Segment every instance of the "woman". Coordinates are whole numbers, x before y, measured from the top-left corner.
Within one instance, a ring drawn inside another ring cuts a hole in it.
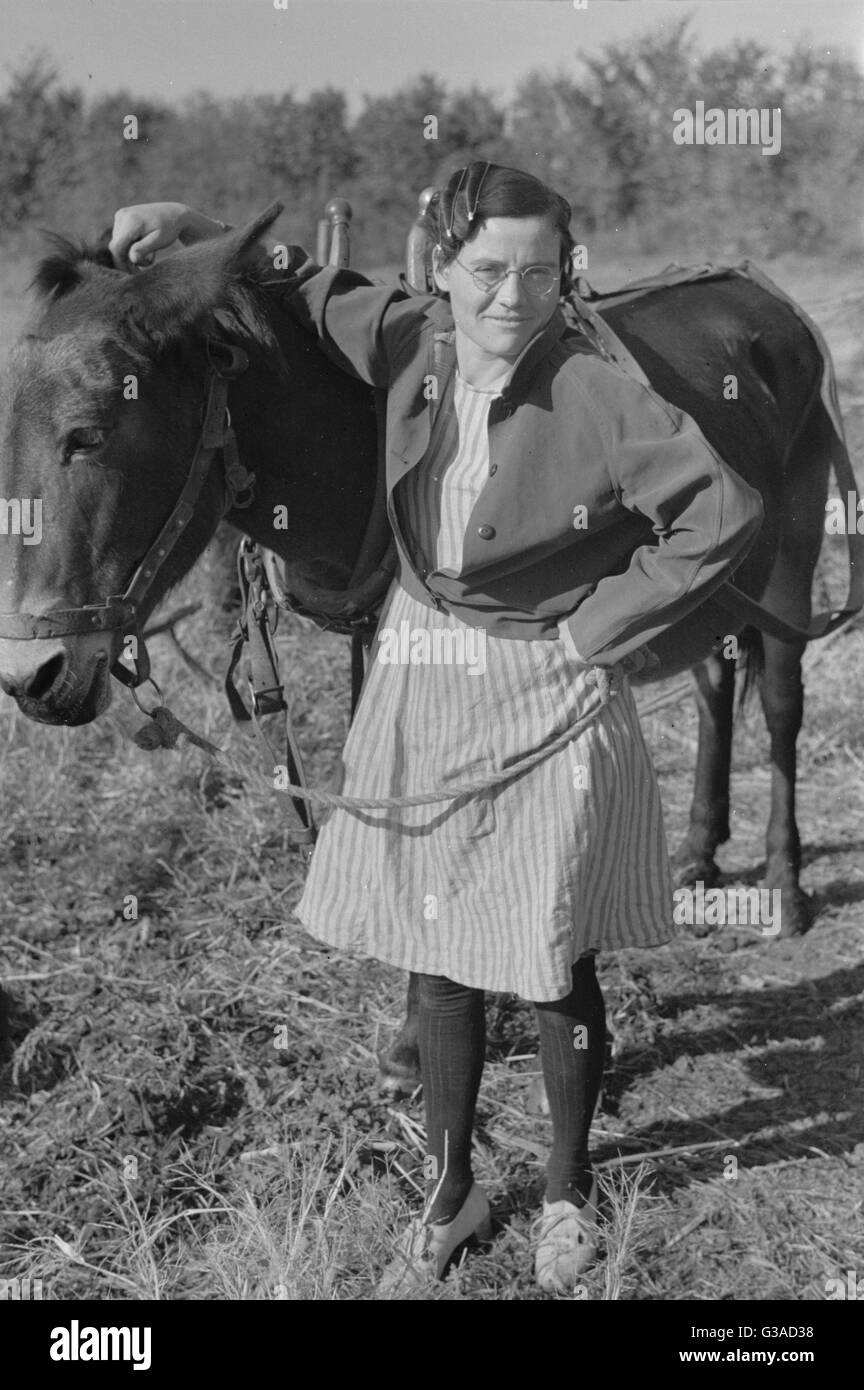
[[[485,1044],[484,990],[507,991],[535,1002],[553,1138],[535,1250],[535,1276],[543,1289],[569,1292],[596,1252],[597,1189],[587,1141],[602,1074],[606,1013],[594,966],[597,950],[659,945],[672,935],[672,884],[656,778],[626,676],[653,656],[646,644],[699,605],[739,564],[762,522],[761,498],[723,463],[691,419],[612,365],[564,321],[558,298],[569,288],[570,206],[562,197],[525,172],[478,161],[456,172],[428,207],[436,297],[364,285],[352,272],[317,267],[293,247],[283,303],[344,369],[388,391],[387,492],[400,563],[380,619],[379,644],[345,748],[345,794],[366,798],[441,793],[442,800],[381,813],[335,811],[323,827],[297,914],[310,933],[337,948],[358,950],[419,975],[419,1043],[428,1146],[426,1211],[410,1226],[381,1285],[390,1291],[443,1270],[468,1237],[489,1234],[489,1202],[471,1174],[471,1137]],[[146,262],[161,245],[216,234],[225,227],[179,204],[156,204],[119,211],[111,244],[117,261]],[[646,517],[653,523],[657,544],[633,546]]]

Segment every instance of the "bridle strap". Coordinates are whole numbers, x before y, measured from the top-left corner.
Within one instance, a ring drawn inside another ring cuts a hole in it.
[[[62,635],[113,630],[134,621],[134,608],[122,599],[116,598],[103,605],[97,605],[65,610],[56,610],[40,616],[24,613],[0,614],[0,637],[21,640],[46,639]]]
[[[226,448],[229,438],[234,447],[232,461],[236,468],[237,452],[227,404],[229,382],[248,368],[248,356],[242,349],[226,344],[207,343],[211,369],[202,428],[186,481],[171,514],[135,572],[121,599],[136,608],[151,588],[156,576],[194,515],[195,507],[216,453]],[[230,510],[238,503],[233,488],[228,486],[225,511]],[[220,366],[214,360],[213,354],[216,347],[230,356],[228,362]],[[241,484],[249,487],[252,475],[246,475]]]

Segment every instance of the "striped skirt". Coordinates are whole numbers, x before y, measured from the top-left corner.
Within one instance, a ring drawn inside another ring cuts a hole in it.
[[[493,638],[413,599],[395,579],[387,596],[358,708],[344,748],[344,795],[361,798],[404,797],[473,782],[521,765],[532,752],[561,737],[576,720],[595,715],[583,731],[534,766],[484,792],[396,810],[333,810],[321,829],[296,915],[310,935],[342,951],[355,951],[407,970],[447,977],[467,985],[547,1002],[570,992],[572,964],[587,951],[658,945],[674,936],[672,883],[658,785],[627,679],[616,677],[610,699],[558,640],[522,641]]]

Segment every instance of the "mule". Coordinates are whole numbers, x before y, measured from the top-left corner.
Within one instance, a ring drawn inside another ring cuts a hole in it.
[[[28,718],[48,723],[82,725],[106,711],[125,633],[116,603],[171,512],[196,450],[214,332],[244,348],[250,367],[230,383],[230,410],[241,458],[255,468],[257,487],[252,505],[240,510],[216,454],[203,473],[194,512],[165,560],[157,560],[134,617],[138,626],[204,550],[223,517],[282,558],[287,588],[345,587],[361,546],[375,491],[377,445],[375,393],[331,364],[281,304],[259,241],[279,209],[220,239],[191,246],[141,272],[118,272],[104,247],[76,246],[60,238],[35,275],[36,312],[12,351],[2,385],[0,496],[43,500],[43,536],[40,546],[0,537],[0,685]],[[764,497],[765,525],[734,580],[739,588],[802,625],[809,618],[811,581],[821,542],[829,472],[840,443],[819,394],[823,362],[817,345],[791,309],[758,286],[743,280],[678,286],[641,300],[599,306],[660,393],[692,415],[721,454]],[[700,717],[699,750],[689,832],[675,859],[683,882],[716,881],[715,850],[727,838],[734,662],[718,654],[725,639],[745,629],[720,592],[652,645],[661,661],[651,680],[694,668]],[[761,697],[771,741],[772,801],[767,837],[765,886],[782,890],[783,934],[798,934],[809,926],[812,906],[798,884],[802,849],[795,818],[795,746],[804,708],[800,661],[805,644],[751,636],[765,654]],[[406,1024],[383,1062],[383,1075],[395,1089],[417,1078],[415,981],[410,981]],[[732,408],[719,388],[728,372],[738,377],[739,398]],[[287,529],[273,529],[274,507],[287,507]]]

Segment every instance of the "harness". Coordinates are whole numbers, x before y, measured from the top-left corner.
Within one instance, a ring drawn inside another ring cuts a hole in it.
[[[371,610],[362,610],[349,599],[343,601],[354,616],[341,619],[309,612],[280,582],[276,556],[244,536],[238,549],[237,571],[242,603],[224,688],[233,717],[239,722],[253,722],[272,764],[276,757],[262,721],[270,716],[279,716],[282,724],[283,763],[287,771],[292,802],[301,826],[291,832],[295,842],[311,851],[318,834],[310,799],[306,795],[307,779],[280,673],[279,658],[274,640],[281,608],[312,618],[322,628],[351,636],[351,716],[356,708],[365,674],[364,650],[373,635],[377,620]],[[235,685],[235,672],[246,649],[251,670],[247,681],[251,707],[245,705]],[[382,568],[381,596],[392,575]]]
[[[199,438],[184,486],[169,516],[121,595],[110,595],[104,603],[54,611],[40,616],[27,613],[0,613],[0,639],[31,640],[120,630],[135,639],[131,668],[120,657],[111,666],[111,674],[127,687],[137,688],[150,678],[150,663],[138,611],[194,514],[199,495],[217,454],[222,454],[226,498],[223,513],[251,505],[254,493],[254,476],[241,465],[227,405],[228,383],[248,368],[248,356],[242,349],[213,338],[206,341],[210,370]]]

